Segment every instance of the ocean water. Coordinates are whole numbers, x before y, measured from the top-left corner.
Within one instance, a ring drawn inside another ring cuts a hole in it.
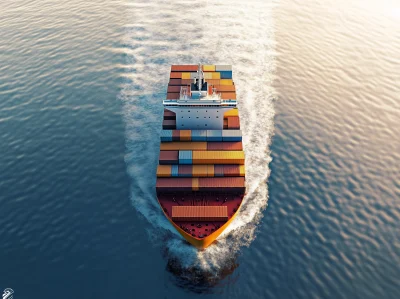
[[[394,1],[307,1],[193,1],[71,0],[64,3],[50,0],[3,0],[0,6],[0,289],[13,288],[15,298],[251,298],[398,298],[400,294],[400,65],[400,5]],[[156,202],[154,189],[162,111],[161,101],[165,95],[170,63],[232,63],[237,87],[246,155],[247,195],[240,216],[215,244],[201,253],[186,244],[162,216]]]

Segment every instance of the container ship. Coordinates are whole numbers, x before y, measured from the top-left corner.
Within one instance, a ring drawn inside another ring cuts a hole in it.
[[[200,249],[204,249],[215,241],[218,236],[224,231],[238,214],[245,192],[245,157],[243,149],[239,115],[237,106],[235,85],[232,79],[232,67],[228,65],[200,65],[172,65],[166,98],[163,102],[164,112],[161,135],[159,162],[157,170],[156,192],[159,203],[166,217],[183,237],[194,246]]]

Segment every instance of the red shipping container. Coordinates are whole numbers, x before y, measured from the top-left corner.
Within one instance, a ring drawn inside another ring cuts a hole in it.
[[[180,141],[180,130],[173,130],[172,133],[172,140],[175,141]]]
[[[165,109],[164,110],[164,120],[175,120],[176,118],[176,114],[173,112],[169,110]]]
[[[180,79],[170,79],[169,84],[169,85],[174,86],[179,86],[181,85],[181,81],[183,80]]]
[[[223,177],[224,175],[224,166],[222,165],[217,165],[219,164],[215,165],[214,166],[214,176],[217,177]]]
[[[228,220],[228,210],[227,206],[172,206],[172,219],[176,221],[224,221]]]
[[[223,165],[223,172],[225,177],[229,177],[230,176],[236,177],[240,176],[240,170],[239,165]]]
[[[229,116],[228,118],[227,116],[228,125],[228,129],[240,129],[240,125],[239,118],[238,116]]]
[[[179,99],[180,95],[179,93],[167,93],[167,99],[170,100],[174,100]]]
[[[192,79],[182,79],[181,81],[181,85],[184,86],[190,86],[193,81]]]
[[[245,190],[245,184],[244,177],[214,177],[212,178],[199,178],[199,190],[204,191],[227,192],[244,192]]]
[[[174,119],[168,120],[170,119],[165,120],[164,118],[163,122],[162,127],[163,125],[163,129],[167,130],[176,129],[176,120]]]
[[[171,72],[170,75],[170,79],[181,79],[182,75],[182,73],[180,72]]]
[[[159,164],[178,164],[179,158],[179,151],[160,151],[159,162]]]
[[[194,72],[198,70],[198,66],[196,65],[172,65],[171,68],[171,72]]]
[[[167,91],[169,93],[180,93],[181,87],[182,86],[179,86],[169,85]]]
[[[192,177],[192,165],[179,165],[178,168],[178,176],[183,177]]]
[[[207,145],[207,150],[210,151],[226,150],[229,151],[239,151],[243,150],[242,142],[238,141],[239,142],[208,142]]]
[[[158,192],[163,191],[161,192],[166,192],[187,191],[192,191],[192,178],[157,178],[156,185],[156,191]]]

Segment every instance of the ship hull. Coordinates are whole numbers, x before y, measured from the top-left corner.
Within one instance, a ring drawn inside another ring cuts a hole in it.
[[[167,215],[163,209],[162,208],[164,215],[185,240],[198,249],[202,250],[206,248],[212,244],[224,231],[231,223],[236,217],[238,215],[241,205],[239,208],[228,221],[224,224],[217,230],[208,236],[202,239],[196,238],[189,234],[183,230]]]

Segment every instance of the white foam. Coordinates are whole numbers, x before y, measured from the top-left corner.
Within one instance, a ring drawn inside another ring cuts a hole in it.
[[[164,1],[155,1],[150,4],[146,1],[128,8],[129,24],[125,27],[126,33],[121,49],[126,55],[126,67],[122,76],[124,80],[120,97],[124,104],[124,116],[126,124],[127,151],[126,160],[128,172],[132,178],[132,204],[151,224],[149,231],[151,239],[165,247],[169,257],[178,260],[183,268],[191,268],[196,267],[216,274],[241,247],[249,244],[255,237],[255,227],[268,200],[267,180],[270,173],[268,165],[270,161],[269,146],[273,132],[273,119],[274,115],[272,82],[275,65],[275,60],[272,15],[274,3],[262,1],[249,1],[235,0],[230,2],[216,1],[209,1],[193,4],[186,1],[176,1],[172,3]],[[159,147],[159,135],[162,119],[162,100],[165,96],[171,64],[195,64],[199,63],[232,64],[237,91],[246,160],[246,174],[247,194],[244,199],[239,215],[218,239],[217,243],[200,252],[185,242],[163,215],[155,198],[155,176]]]

